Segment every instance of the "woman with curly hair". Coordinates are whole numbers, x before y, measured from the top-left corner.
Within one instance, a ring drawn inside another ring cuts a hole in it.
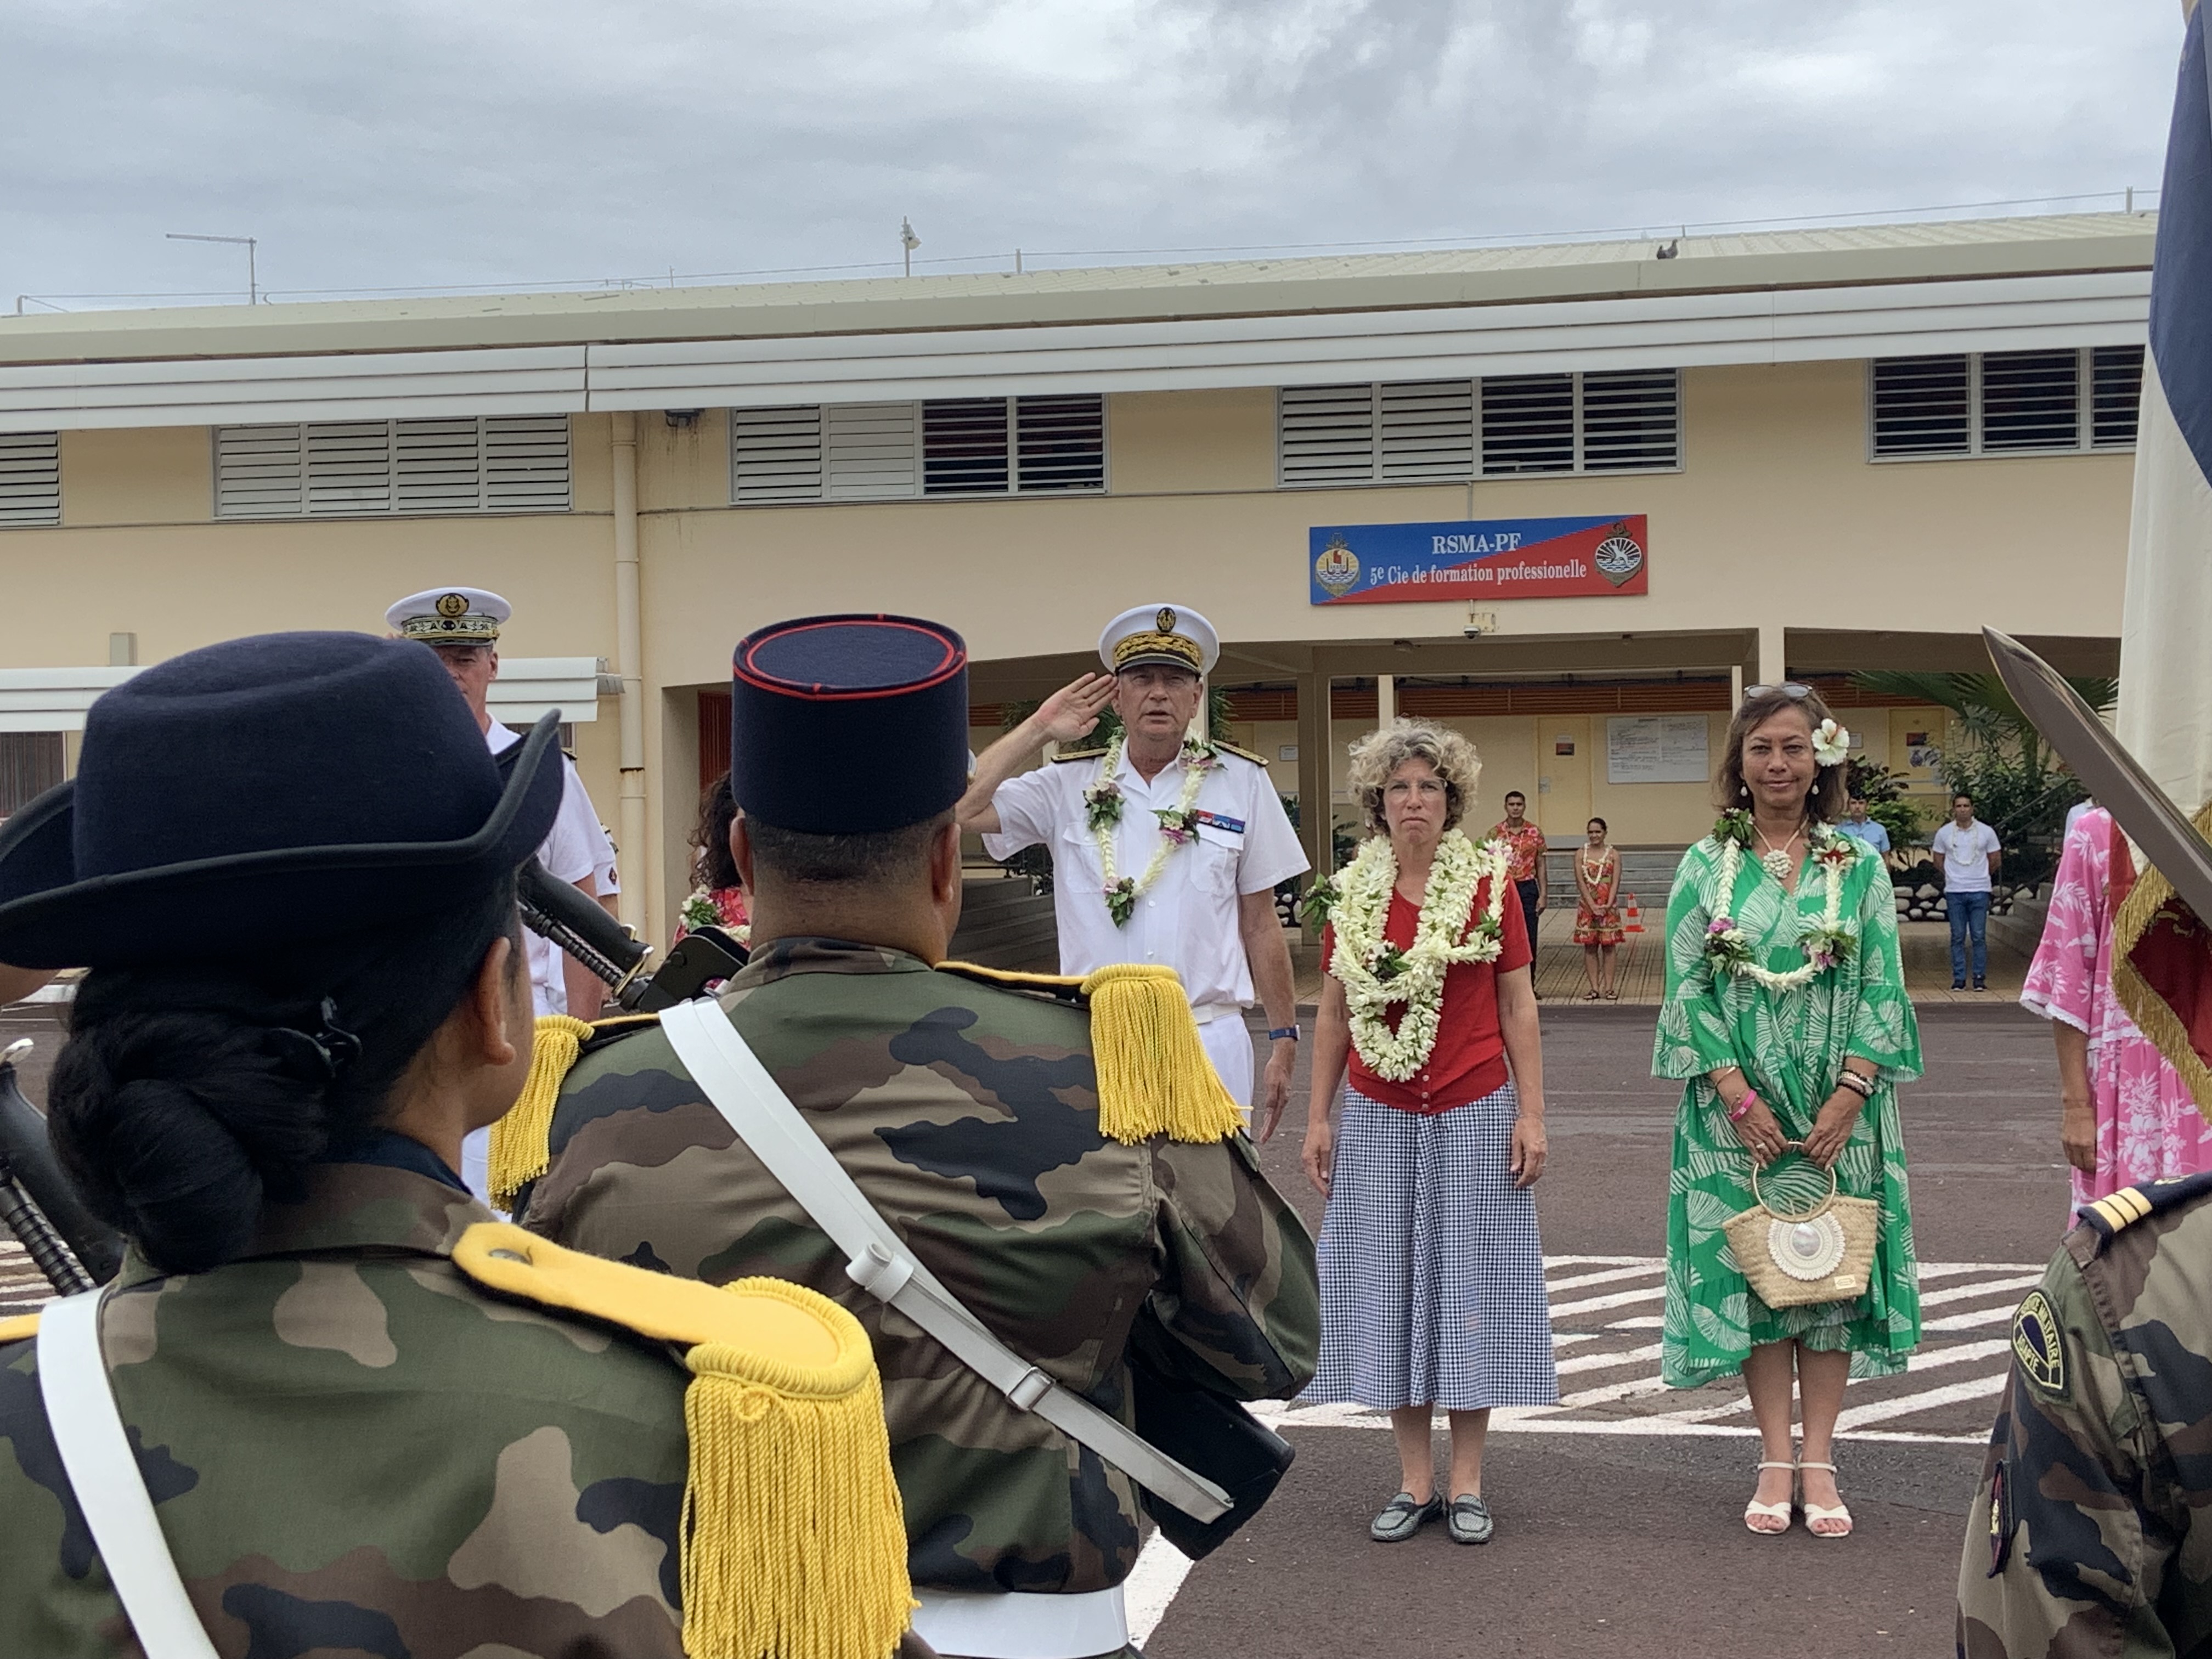
[[[1921,1333],[1906,1171],[1894,1086],[1921,1073],[1917,1024],[1904,985],[1891,882],[1880,854],[1832,827],[1844,806],[1849,736],[1807,685],[1753,686],[1732,719],[1716,785],[1723,817],[1680,864],[1668,910],[1665,995],[1655,1036],[1654,1074],[1686,1082],[1677,1115],[1671,1180],[1661,1375],[1668,1386],[1690,1389],[1741,1371],[1763,1445],[1756,1491],[1744,1514],[1748,1529],[1766,1535],[1788,1531],[1800,1480],[1808,1531],[1825,1539],[1849,1535],[1852,1520],[1838,1493],[1832,1440],[1848,1376],[1901,1372]],[[1776,1212],[1804,1212],[1835,1188],[1881,1206],[1869,1287],[1855,1297],[1775,1309],[1750,1287],[1723,1228],[1754,1204],[1753,1173],[1785,1158],[1762,1194]],[[1802,1452],[1791,1453],[1793,1382],[1802,1414]]]
[[[1473,802],[1481,764],[1468,739],[1446,727],[1402,720],[1363,739],[1352,750],[1351,776],[1370,832],[1355,860],[1332,880],[1304,1165],[1328,1203],[1318,1248],[1324,1325],[1317,1376],[1305,1400],[1352,1401],[1389,1413],[1401,1466],[1401,1487],[1370,1526],[1376,1541],[1400,1541],[1440,1517],[1457,1543],[1486,1543],[1495,1527],[1481,1486],[1484,1443],[1492,1407],[1553,1404],[1558,1396],[1533,1188],[1546,1159],[1540,1049],[1527,927],[1499,848],[1473,843],[1457,827]],[[1431,1419],[1437,1405],[1449,1413],[1451,1444],[1449,1504],[1436,1485]],[[1333,1129],[1329,1110],[1349,1069],[1340,1123]]]

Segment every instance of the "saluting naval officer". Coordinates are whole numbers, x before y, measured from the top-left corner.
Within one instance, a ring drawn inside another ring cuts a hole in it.
[[[722,1015],[911,1255],[1029,1368],[1127,1421],[1133,1342],[1156,1368],[1229,1400],[1291,1397],[1310,1378],[1319,1331],[1313,1244],[1294,1212],[1260,1174],[1237,1108],[1208,1066],[1171,973],[1116,967],[1088,983],[962,968],[944,959],[961,908],[961,851],[953,809],[966,787],[967,656],[958,635],[934,623],[891,617],[825,617],[771,625],[738,646],[732,684],[732,854],[753,905],[750,959],[720,997]],[[526,1226],[574,1248],[720,1284],[750,1273],[793,1279],[854,1310],[875,1342],[908,1532],[917,1633],[947,1655],[1076,1658],[1127,1650],[1121,1589],[1139,1546],[1138,1494],[1127,1474],[992,1384],[855,1284],[842,1251],[733,1133],[657,1024],[611,1023],[565,1079],[548,1134],[549,1165],[522,1211]]]
[[[1963,1659],[2067,1659],[2077,1654],[2149,1659],[2212,1651],[2212,1173],[2126,1188],[2088,1206],[2013,1319],[2013,1367],[1969,1521],[1959,1575],[1957,1650]]]
[[[962,830],[982,832],[986,851],[1000,860],[1040,843],[1051,853],[1061,972],[1079,976],[1114,963],[1164,963],[1180,972],[1208,1053],[1233,1097],[1253,1105],[1253,1051],[1243,1012],[1256,998],[1265,1011],[1270,1048],[1255,1122],[1258,1139],[1268,1139],[1287,1099],[1298,1033],[1290,952],[1273,902],[1276,884],[1310,867],[1262,761],[1222,741],[1188,736],[1220,648],[1212,624],[1187,606],[1135,606],[1108,623],[1097,647],[1106,675],[1087,675],[1047,699],[1035,714],[983,752],[958,811]],[[1110,705],[1122,730],[1106,744],[1060,750],[1051,764],[1017,775],[1047,739],[1066,745],[1089,735]]]
[[[428,650],[361,634],[289,634],[230,641],[160,663],[94,703],[76,776],[21,810],[0,831],[0,960],[89,966],[50,1084],[50,1125],[61,1159],[87,1203],[129,1242],[113,1284],[0,1326],[0,1654],[27,1659],[505,1655],[544,1659],[805,1653],[884,1659],[908,1624],[903,1539],[866,1335],[843,1310],[792,1285],[709,1287],[568,1252],[491,1217],[455,1176],[462,1134],[508,1110],[531,1069],[532,1020],[514,877],[556,818],[562,777],[552,718],[538,724],[505,781]]]
[[[522,740],[513,729],[491,717],[488,692],[500,669],[496,641],[513,613],[510,603],[496,593],[472,586],[428,589],[395,602],[385,615],[394,635],[429,646],[465,699],[491,753],[501,756]],[[572,761],[562,755],[561,807],[536,855],[550,873],[596,899],[613,891],[614,851]],[[525,940],[535,1012],[539,1016],[569,1013],[588,1019],[599,1014],[607,988],[592,972],[541,935],[527,931]],[[489,1194],[489,1135],[480,1130],[471,1134],[464,1149],[461,1173],[471,1191],[482,1199]]]

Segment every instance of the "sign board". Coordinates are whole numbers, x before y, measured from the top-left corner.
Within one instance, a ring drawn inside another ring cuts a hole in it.
[[[1648,533],[1644,514],[1619,516],[1451,521],[1312,527],[1309,550],[1310,602],[1316,605],[1432,601],[1489,601],[1523,598],[1639,595],[1648,592]]]
[[[1610,785],[1710,781],[1709,727],[1705,715],[1609,716],[1607,722],[1607,781]]]

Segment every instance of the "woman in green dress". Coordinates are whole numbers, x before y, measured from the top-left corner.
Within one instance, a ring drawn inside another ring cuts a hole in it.
[[[1673,1146],[1662,1372],[1669,1386],[1690,1389],[1741,1370],[1763,1443],[1757,1488],[1744,1520],[1754,1533],[1787,1532],[1799,1480],[1808,1530],[1820,1537],[1847,1536],[1852,1522],[1837,1490],[1832,1441],[1848,1376],[1898,1373],[1919,1340],[1920,1317],[1905,1157],[1894,1088],[1921,1073],[1917,1024],[1904,986],[1891,882],[1881,857],[1831,827],[1843,809],[1849,738],[1808,687],[1752,687],[1732,721],[1717,783],[1724,811],[1713,833],[1690,848],[1677,871],[1667,920],[1666,994],[1655,1039],[1654,1074],[1686,1080]],[[1881,1216],[1868,1291],[1855,1299],[1773,1310],[1747,1286],[1723,1227],[1752,1204],[1751,1169],[1781,1160],[1765,1191],[1778,1208],[1800,1209],[1826,1191],[1829,1169],[1843,1194],[1878,1200]],[[1793,1376],[1802,1413],[1802,1450],[1791,1455]]]

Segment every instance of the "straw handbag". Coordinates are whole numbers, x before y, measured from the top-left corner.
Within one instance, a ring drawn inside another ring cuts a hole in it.
[[[1875,1200],[1839,1195],[1833,1168],[1828,1170],[1829,1190],[1826,1198],[1802,1214],[1778,1212],[1765,1204],[1759,1191],[1759,1170],[1754,1160],[1750,1180],[1754,1205],[1723,1224],[1730,1247],[1751,1290],[1771,1309],[1856,1298],[1868,1289],[1878,1231],[1880,1206]],[[1784,1149],[1804,1152],[1803,1142],[1789,1141]]]

